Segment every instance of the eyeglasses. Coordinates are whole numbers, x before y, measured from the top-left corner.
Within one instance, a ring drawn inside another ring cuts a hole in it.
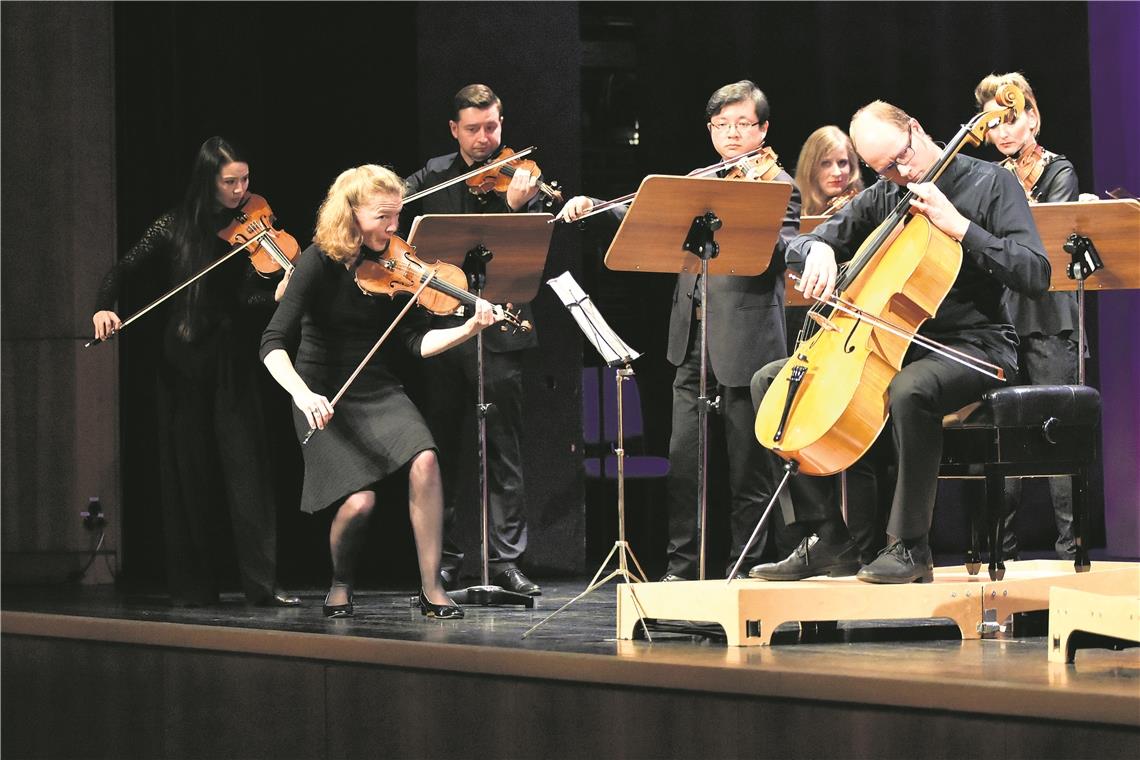
[[[722,132],[734,127],[737,133],[743,133],[750,129],[757,127],[759,122],[742,122],[721,122],[717,123],[713,122],[709,122],[709,126],[713,131]]]
[[[908,127],[908,141],[906,147],[898,154],[894,160],[879,170],[875,170],[864,162],[862,163],[876,173],[880,180],[887,181],[889,177],[885,176],[888,172],[896,171],[900,165],[909,165],[914,158],[914,150],[912,146],[913,138],[913,125]]]

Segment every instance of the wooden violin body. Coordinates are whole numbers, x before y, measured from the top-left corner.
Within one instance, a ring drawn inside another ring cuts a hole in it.
[[[759,181],[774,181],[782,169],[775,151],[765,145],[757,155],[737,164],[725,174],[724,179]]]
[[[296,239],[288,233],[274,227],[275,217],[265,197],[250,193],[240,208],[239,216],[229,225],[218,232],[218,236],[233,246],[240,246],[258,239],[246,249],[251,263],[257,272],[264,276],[293,268],[292,262],[300,252],[300,247]]]
[[[472,194],[483,196],[493,192],[501,195],[505,195],[514,176],[517,171],[526,171],[536,177],[541,176],[541,170],[533,160],[521,158],[476,174],[466,179],[465,183]],[[546,199],[545,206],[556,202],[562,202],[562,195],[555,182],[549,183],[541,181],[538,184],[539,191]],[[510,148],[502,147],[495,160],[508,158],[516,153]]]
[[[1021,155],[1015,158],[1009,157],[1003,160],[1000,165],[1013,172],[1021,184],[1029,200],[1034,201],[1033,189],[1041,177],[1047,164],[1045,152],[1041,145],[1035,144],[1031,149],[1023,151]]]
[[[474,307],[478,299],[467,290],[467,277],[460,267],[438,260],[430,265],[415,256],[415,247],[393,235],[387,248],[377,259],[365,258],[358,264],[354,275],[358,287],[367,295],[386,295],[393,298],[400,293],[412,294],[417,291],[430,274],[435,273],[427,287],[419,296],[419,305],[436,315],[454,314],[461,304]],[[496,317],[525,332],[531,329],[530,323],[511,310],[496,307]]]

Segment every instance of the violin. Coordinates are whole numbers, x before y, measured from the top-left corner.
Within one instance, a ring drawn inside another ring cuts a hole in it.
[[[433,272],[427,288],[419,296],[418,304],[433,314],[442,316],[455,313],[461,304],[474,308],[478,298],[467,290],[467,277],[460,267],[438,260],[429,265],[415,255],[415,247],[397,236],[392,236],[386,249],[374,258],[366,249],[354,273],[357,286],[367,295],[387,295],[394,298],[397,293],[415,293]],[[495,304],[493,310],[496,318],[525,333],[532,329],[531,323],[521,317],[519,313]]]
[[[253,267],[261,276],[266,277],[279,271],[290,271],[294,268],[292,262],[300,252],[300,247],[294,236],[274,227],[276,220],[272,210],[264,197],[250,193],[239,208],[239,214],[232,223],[218,232],[218,236],[233,246],[245,246]]]
[[[1037,201],[1032,190],[1040,179],[1048,162],[1044,149],[1040,145],[1035,143],[1031,149],[1024,150],[1016,157],[1008,157],[1001,162],[1001,166],[1013,172],[1022,185],[1027,197],[1031,201]]]
[[[754,429],[760,443],[786,461],[789,474],[798,469],[810,475],[830,475],[847,468],[865,453],[888,421],[888,386],[902,367],[904,355],[913,343],[996,379],[1005,380],[1001,368],[917,334],[922,324],[934,315],[954,284],[962,264],[962,246],[921,214],[910,214],[913,192],[906,192],[886,220],[866,239],[838,278],[833,296],[814,305],[807,314],[819,331],[805,336],[760,401]],[[935,182],[965,144],[981,145],[987,133],[1011,113],[1020,114],[1025,99],[1019,89],[1008,84],[996,94],[998,108],[979,114],[961,129],[920,182]],[[833,307],[827,315],[822,314],[822,305]]]
[[[833,215],[850,202],[860,191],[857,187],[851,186],[842,193],[832,198],[828,205],[820,215],[826,217]]]
[[[517,171],[527,171],[533,176],[541,176],[541,170],[533,160],[521,158],[501,163],[502,159],[508,159],[516,153],[510,148],[502,147],[496,159],[496,165],[467,178],[465,183],[472,194],[482,197],[492,192],[505,195],[513,177]],[[549,207],[555,202],[561,203],[563,198],[557,182],[547,183],[539,180],[538,185],[539,192],[546,198],[544,205]]]
[[[726,174],[724,179],[759,181],[773,181],[782,169],[775,151],[765,145],[758,154],[734,165]]]

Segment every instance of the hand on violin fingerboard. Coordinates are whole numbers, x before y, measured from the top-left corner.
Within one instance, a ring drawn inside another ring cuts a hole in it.
[[[517,211],[525,205],[539,193],[538,185],[539,177],[523,167],[516,170],[507,189],[506,200],[512,211]]]

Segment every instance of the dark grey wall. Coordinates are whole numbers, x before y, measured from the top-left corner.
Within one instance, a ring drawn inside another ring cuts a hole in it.
[[[2,501],[3,571],[5,582],[58,580],[81,565],[96,541],[84,530],[78,515],[90,496],[100,496],[111,526],[103,549],[114,553],[119,545],[118,377],[116,347],[109,345],[83,350],[81,337],[91,334],[91,305],[98,278],[115,258],[114,89],[111,4],[72,3],[4,3],[1,8],[3,32],[3,131],[0,265],[3,305],[0,338],[2,349]],[[89,579],[109,577],[103,561],[93,564]]]

